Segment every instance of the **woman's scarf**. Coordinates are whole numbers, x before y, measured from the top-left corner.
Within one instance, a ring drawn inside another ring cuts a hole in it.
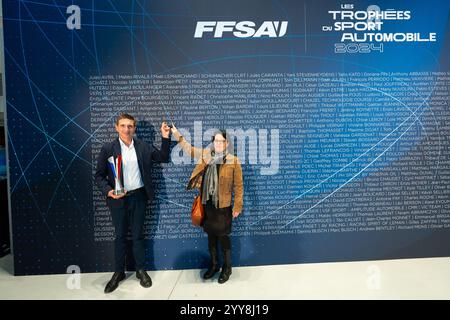
[[[219,206],[219,197],[218,199],[219,191],[219,182],[218,175],[216,167],[217,164],[223,164],[225,160],[226,156],[225,152],[220,153],[216,153],[212,152],[212,158],[207,167],[204,178],[205,179],[202,192],[202,204],[206,204],[209,199],[211,199],[213,204],[217,209]]]

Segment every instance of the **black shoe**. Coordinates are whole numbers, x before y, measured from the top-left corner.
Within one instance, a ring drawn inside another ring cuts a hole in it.
[[[213,265],[204,273],[203,278],[204,279],[206,280],[211,278],[221,269],[218,267]]]
[[[110,293],[114,291],[119,285],[120,281],[124,280],[125,278],[126,277],[124,272],[115,272],[112,277],[110,281],[107,284],[104,290],[104,293]]]
[[[143,270],[137,270],[136,272],[136,276],[140,281],[141,286],[145,288],[148,288],[152,286],[152,281],[149,275]]]
[[[222,284],[229,280],[230,274],[231,276],[232,271],[231,267],[222,267],[222,270],[219,277],[218,282],[218,283]]]

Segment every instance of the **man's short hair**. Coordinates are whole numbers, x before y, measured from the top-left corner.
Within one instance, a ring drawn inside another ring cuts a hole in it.
[[[123,113],[121,114],[117,117],[116,122],[115,124],[118,125],[120,120],[125,119],[127,119],[133,121],[133,125],[136,126],[136,122],[135,118],[131,115],[126,113]]]

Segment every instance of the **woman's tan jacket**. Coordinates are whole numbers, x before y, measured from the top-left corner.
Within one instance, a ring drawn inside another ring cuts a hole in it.
[[[223,208],[231,206],[232,196],[232,191],[234,191],[234,203],[233,212],[242,212],[243,204],[243,181],[241,164],[238,157],[228,154],[225,163],[220,166],[219,175],[219,208]],[[203,177],[201,173],[208,164],[212,157],[210,149],[203,149],[194,147],[188,143],[178,131],[174,131],[173,135],[183,149],[185,151],[198,160],[197,164],[194,169],[189,180],[188,188],[196,188],[200,189]]]

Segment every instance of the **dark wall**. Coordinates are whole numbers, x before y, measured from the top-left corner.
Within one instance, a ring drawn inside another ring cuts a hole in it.
[[[0,257],[2,257],[10,252],[9,227],[8,207],[7,186],[6,174],[0,172]],[[4,153],[5,143],[5,138],[4,127],[0,127],[0,151]],[[1,156],[5,155],[0,155]]]

